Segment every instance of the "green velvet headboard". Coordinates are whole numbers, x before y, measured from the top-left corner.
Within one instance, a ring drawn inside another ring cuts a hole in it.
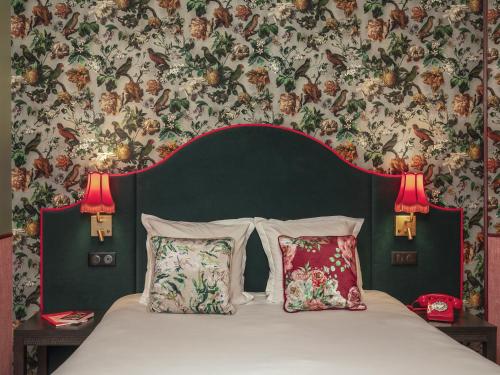
[[[140,222],[140,214],[147,213],[174,220],[199,221],[256,216],[288,219],[332,215],[341,215],[365,218],[358,245],[365,288],[385,291],[406,303],[423,293],[438,292],[461,296],[461,235],[462,227],[460,210],[431,207],[430,214],[418,216],[417,235],[413,241],[393,236],[394,204],[400,181],[399,176],[383,176],[362,170],[343,161],[326,145],[301,133],[281,127],[257,125],[237,125],[207,133],[174,152],[167,160],[138,173],[111,176],[111,187],[117,209],[113,219],[113,236],[101,244],[89,235],[90,218],[79,213],[79,203],[64,209],[46,209],[42,211],[42,290],[44,310],[48,312],[66,309],[106,309],[118,298],[124,295],[142,291],[146,266],[145,231]],[[257,235],[253,233],[248,244],[245,284],[248,291],[264,291],[268,273],[267,260]],[[117,267],[92,268],[87,265],[88,252],[97,250],[117,252]],[[414,266],[391,266],[391,252],[406,250],[418,251],[418,264]]]

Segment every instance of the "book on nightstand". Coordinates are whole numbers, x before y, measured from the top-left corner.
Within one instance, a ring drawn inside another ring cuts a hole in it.
[[[90,311],[65,311],[65,312],[46,314],[42,314],[41,317],[52,325],[58,327],[72,325],[77,325],[82,324],[87,322],[94,317],[94,312]]]

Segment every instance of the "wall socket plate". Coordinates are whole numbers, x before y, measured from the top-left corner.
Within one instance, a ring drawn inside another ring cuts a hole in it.
[[[393,251],[391,255],[391,264],[394,265],[402,266],[417,265],[417,252],[415,251]]]
[[[116,266],[116,252],[89,252],[88,255],[88,265],[91,267],[112,267]]]

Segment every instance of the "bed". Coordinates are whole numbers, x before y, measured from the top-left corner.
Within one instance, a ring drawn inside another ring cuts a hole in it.
[[[239,307],[237,313],[231,316],[207,315],[151,314],[139,302],[139,294],[125,296],[114,303],[93,333],[57,371],[54,375],[76,375],[93,374],[98,375],[155,374],[248,374],[275,375],[332,373],[353,374],[482,374],[500,374],[498,366],[466,347],[459,344],[411,312],[402,303],[380,291],[365,291],[365,299],[368,309],[362,312],[328,311],[290,314],[283,311],[282,306],[266,302],[264,294],[256,294],[254,301]]]
[[[413,242],[393,235],[394,203],[401,176],[387,176],[363,170],[342,159],[330,147],[297,131],[269,125],[239,125],[216,130],[198,138],[171,154],[166,160],[143,171],[113,175],[110,183],[117,209],[113,219],[113,237],[98,245],[89,235],[89,219],[80,213],[78,204],[62,208],[41,210],[41,305],[44,313],[75,309],[109,310],[99,326],[73,356],[60,367],[56,374],[135,374],[139,373],[278,374],[329,372],[358,373],[500,373],[496,366],[446,336],[406,309],[403,303],[409,303],[422,294],[436,292],[462,297],[462,250],[463,216],[461,210],[432,205],[429,214],[418,218],[418,233]],[[146,268],[146,233],[141,223],[143,212],[172,220],[193,221],[261,217],[285,220],[332,215],[344,215],[365,220],[357,239],[364,286],[366,293],[367,310],[356,312],[335,311],[288,314],[281,305],[266,303],[260,292],[264,292],[269,272],[267,259],[256,232],[250,237],[246,249],[245,291],[257,293],[254,303],[239,306],[236,314],[229,316],[193,316],[147,313],[145,307],[137,303],[138,293],[143,292]],[[96,250],[114,250],[117,255],[116,267],[87,267],[88,252]],[[418,264],[406,267],[394,266],[391,261],[392,251],[411,250],[418,252]],[[57,349],[52,349],[48,356],[58,357]]]

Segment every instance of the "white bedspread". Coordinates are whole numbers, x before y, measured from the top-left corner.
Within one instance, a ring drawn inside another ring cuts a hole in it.
[[[280,305],[267,304],[262,294],[248,305],[240,306],[234,316],[161,314],[145,312],[145,306],[138,303],[140,294],[123,297],[112,306],[93,333],[54,374],[61,375],[99,374],[112,375],[141,374],[225,375],[256,374],[268,375],[351,374],[482,374],[500,374],[500,368],[473,351],[459,344],[406,309],[404,305],[383,292],[366,291],[365,299],[369,310],[357,312],[335,311],[285,313]]]

